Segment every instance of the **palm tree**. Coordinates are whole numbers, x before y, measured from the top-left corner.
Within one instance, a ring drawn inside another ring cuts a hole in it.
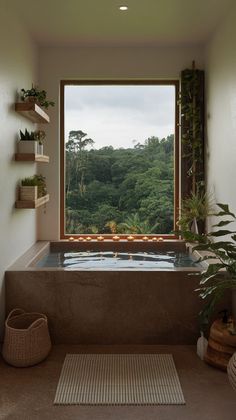
[[[147,220],[141,220],[138,213],[137,212],[128,216],[125,222],[119,224],[118,226],[119,230],[123,231],[124,233],[139,234],[149,234],[153,233],[153,232],[158,225],[158,223],[151,227],[148,222]]]

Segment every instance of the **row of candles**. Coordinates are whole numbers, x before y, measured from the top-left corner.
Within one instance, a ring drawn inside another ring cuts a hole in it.
[[[164,240],[162,237],[154,237],[150,238],[146,236],[145,236],[141,238],[135,238],[135,237],[131,235],[124,239],[131,242],[138,239],[145,242],[149,241],[156,242],[160,242]],[[88,241],[92,241],[92,239],[94,239],[98,241],[104,241],[105,239],[105,237],[101,236],[99,236],[95,238],[89,236],[87,237],[81,237],[77,238],[71,237],[70,236],[69,241],[84,241],[82,242]],[[114,241],[119,241],[123,238],[119,238],[121,237],[114,235],[111,239]]]

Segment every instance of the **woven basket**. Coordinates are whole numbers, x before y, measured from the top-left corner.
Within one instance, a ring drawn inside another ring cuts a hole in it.
[[[26,313],[24,310],[16,308],[9,313],[5,323],[5,334],[2,353],[4,360],[11,365],[18,367],[26,367],[35,365],[45,359],[49,353],[51,348],[51,342],[48,329],[47,316],[40,313]]]
[[[236,352],[235,352],[229,361],[227,368],[227,370],[229,381],[234,390],[236,391]]]

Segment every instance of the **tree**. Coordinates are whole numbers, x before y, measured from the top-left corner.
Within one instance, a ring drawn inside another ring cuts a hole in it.
[[[71,131],[66,146],[66,203],[67,213],[66,228],[67,233],[132,233],[148,234],[169,233],[173,230],[174,182],[174,174],[173,153],[174,136],[172,135],[160,140],[154,136],[150,137],[142,144],[137,144],[133,147],[116,149],[111,146],[98,149],[85,149],[94,141],[90,139],[81,131]]]
[[[72,164],[69,170],[71,172],[74,168],[75,172],[76,180],[79,186],[80,195],[82,196],[86,190],[85,181],[85,176],[87,160],[87,153],[85,150],[88,145],[93,145],[94,141],[90,138],[85,138],[87,134],[80,130],[76,131],[69,131],[69,140],[66,145],[66,149],[69,153],[73,155],[71,160]],[[68,172],[68,177],[71,182],[71,177]],[[68,188],[69,190],[70,183],[69,181]]]

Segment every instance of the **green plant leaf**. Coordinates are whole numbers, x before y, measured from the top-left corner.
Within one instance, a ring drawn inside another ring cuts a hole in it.
[[[224,221],[221,221],[217,224],[216,224],[211,227],[218,227],[225,226],[230,223],[234,222],[234,220],[228,220]]]
[[[235,231],[223,230],[218,230],[220,231],[212,232],[208,235],[210,236],[217,237],[228,235],[235,233],[236,233]]]
[[[225,213],[233,215],[234,219],[235,217],[235,215],[231,212],[230,212],[228,204],[216,203],[218,207],[220,207]]]

